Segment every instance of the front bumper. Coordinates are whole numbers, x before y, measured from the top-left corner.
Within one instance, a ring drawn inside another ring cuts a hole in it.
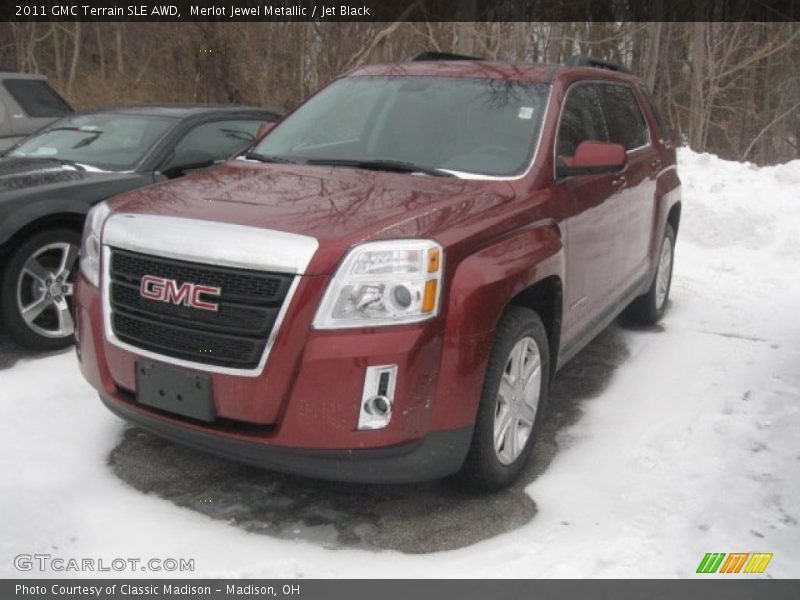
[[[424,481],[457,473],[469,449],[474,416],[468,410],[448,411],[446,419],[433,420],[441,354],[441,332],[425,325],[365,332],[315,332],[308,326],[325,281],[308,276],[298,290],[297,303],[278,337],[264,373],[252,378],[211,372],[217,422],[202,423],[144,406],[136,401],[134,375],[137,354],[110,344],[105,338],[100,292],[79,275],[76,287],[76,346],[83,375],[98,391],[104,403],[119,416],[162,437],[212,453],[265,468],[324,479],[377,483]],[[381,430],[359,430],[357,426],[366,368],[375,365],[398,364],[399,374],[391,423]],[[448,396],[462,397],[449,385]]]
[[[472,428],[465,428],[433,432],[415,442],[388,447],[348,450],[324,450],[281,447],[217,434],[151,417],[141,410],[134,408],[101,393],[100,398],[112,412],[132,423],[156,435],[212,454],[272,470],[329,480],[368,483],[405,483],[437,479],[457,472],[462,464],[471,440]]]

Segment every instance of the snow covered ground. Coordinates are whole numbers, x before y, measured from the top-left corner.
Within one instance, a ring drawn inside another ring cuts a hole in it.
[[[72,352],[23,361],[0,374],[0,577],[18,577],[11,560],[19,553],[47,553],[62,557],[194,557],[197,577],[690,577],[706,552],[774,552],[766,576],[800,578],[800,235],[800,161],[765,169],[681,150],[679,158],[684,197],[670,310],[660,331],[620,330],[630,355],[598,396],[582,404],[581,418],[558,433],[559,450],[547,469],[525,489],[538,508],[533,520],[518,529],[465,548],[425,555],[329,548],[307,541],[286,540],[247,532],[125,485],[107,466],[108,454],[120,439],[124,425],[103,407],[78,373]]]

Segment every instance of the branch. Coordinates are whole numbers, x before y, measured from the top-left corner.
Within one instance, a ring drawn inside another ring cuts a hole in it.
[[[399,26],[404,24],[405,18],[421,5],[422,0],[418,0],[407,7],[399,16],[397,20],[387,27],[378,32],[373,38],[369,45],[352,55],[342,70],[346,71],[361,64],[381,42],[393,33]]]
[[[745,161],[748,155],[758,141],[770,128],[781,120],[786,116],[792,113],[797,109],[800,108],[800,102],[797,102],[791,107],[776,117],[765,126],[751,142],[746,149],[742,157]]]
[[[800,38],[800,30],[798,30],[782,43],[767,50],[759,51],[753,54],[747,59],[739,63],[725,71],[715,74],[714,77],[718,80],[743,69],[755,62],[757,62],[777,52],[792,44],[796,39]]]

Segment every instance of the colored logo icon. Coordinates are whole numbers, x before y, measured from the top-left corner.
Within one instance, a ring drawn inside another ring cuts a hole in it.
[[[738,574],[740,573],[751,574],[763,573],[767,567],[773,556],[773,553],[706,553],[697,568],[696,572],[707,574],[713,573],[730,574]]]

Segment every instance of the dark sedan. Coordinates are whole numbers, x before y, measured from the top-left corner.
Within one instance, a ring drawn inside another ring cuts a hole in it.
[[[84,217],[92,205],[116,194],[209,167],[249,146],[263,125],[278,119],[278,112],[254,108],[203,106],[140,106],[81,113],[61,119],[14,146],[0,160],[0,315],[2,326],[16,342],[30,348],[43,350],[59,348],[71,343],[74,329],[71,313],[72,287]]]

